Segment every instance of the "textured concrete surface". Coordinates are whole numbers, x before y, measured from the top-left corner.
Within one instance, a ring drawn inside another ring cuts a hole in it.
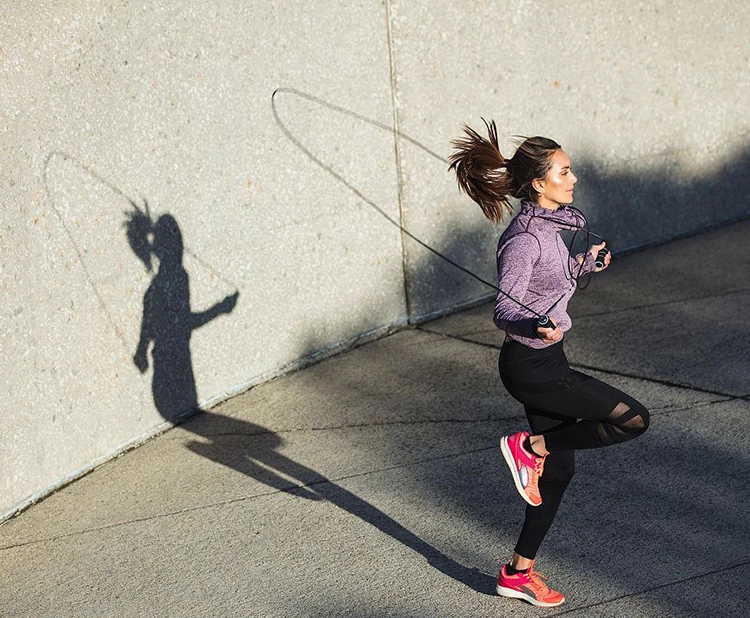
[[[213,403],[322,351],[482,297],[487,289],[404,237],[386,216],[491,281],[495,273],[491,255],[498,231],[485,223],[476,207],[458,193],[444,161],[463,121],[477,125],[480,115],[497,119],[505,149],[514,133],[549,134],[568,149],[580,178],[576,203],[589,213],[594,229],[620,250],[750,213],[747,144],[749,121],[747,67],[750,7],[727,1],[683,3],[672,1],[617,5],[599,0],[556,6],[518,0],[501,3],[463,3],[360,0],[356,2],[153,2],[72,0],[46,3],[14,2],[0,10],[0,111],[3,129],[0,171],[3,219],[0,231],[0,336],[4,400],[0,417],[0,517],[157,431],[186,408]],[[183,244],[149,234],[164,215]],[[149,324],[160,353],[138,350],[144,323]],[[681,317],[694,324],[691,304]],[[725,311],[741,309],[727,297]]]
[[[749,324],[727,315],[750,290],[749,220],[618,259],[575,298],[574,325],[566,343],[572,363],[639,398],[653,413],[647,434],[628,444],[578,453],[576,474],[536,565],[568,597],[564,606],[546,611],[493,595],[494,576],[512,549],[525,510],[499,455],[498,438],[525,425],[521,407],[505,393],[495,370],[501,335],[491,323],[491,303],[384,338],[259,386],[204,413],[97,470],[0,526],[0,608],[8,618],[283,616],[431,617],[440,616],[631,616],[661,618],[745,617],[749,603],[750,535],[747,474],[750,355],[733,347],[750,336]],[[673,323],[674,315],[689,316],[688,326]]]
[[[277,120],[270,98],[277,87],[292,85],[388,123],[392,114],[385,12],[380,2],[279,4],[270,2],[98,2],[12,3],[0,15],[0,68],[4,153],[2,157],[3,218],[0,284],[6,302],[1,321],[4,398],[0,426],[0,513],[145,434],[179,411],[154,401],[154,361],[142,376],[133,361],[144,316],[144,296],[152,283],[178,297],[157,307],[167,348],[176,323],[185,323],[239,292],[235,306],[187,334],[161,364],[182,383],[170,390],[196,391],[192,404],[215,400],[306,355],[405,319],[400,235],[397,229],[367,210],[355,196],[311,162],[281,131],[280,120],[320,155],[341,168],[394,217],[399,217],[392,135],[294,96],[277,97]],[[129,244],[124,225],[136,207],[156,220],[165,213],[173,217],[183,237],[182,265],[189,281],[179,289],[179,273],[162,271],[154,253],[150,273]]]

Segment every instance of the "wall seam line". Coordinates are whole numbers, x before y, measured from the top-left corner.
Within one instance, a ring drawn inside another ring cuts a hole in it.
[[[393,45],[391,9],[391,0],[384,0],[386,23],[387,42],[389,65],[389,82],[391,98],[393,135],[394,139],[394,154],[396,170],[397,190],[397,197],[400,231],[403,284],[407,323],[411,323],[412,310],[409,292],[407,261],[404,227],[403,192],[403,181],[400,142],[400,132],[396,90],[396,75],[395,56]]]

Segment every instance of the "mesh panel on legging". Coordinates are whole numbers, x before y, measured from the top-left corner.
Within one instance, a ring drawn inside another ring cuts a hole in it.
[[[524,385],[520,388],[511,381],[504,379],[504,383],[513,397],[535,410],[538,414],[581,419],[578,423],[568,425],[545,433],[545,445],[550,452],[596,448],[623,442],[634,438],[645,432],[649,424],[649,414],[647,409],[635,399],[613,387],[592,377],[572,371],[578,381],[569,387],[552,391],[547,384],[534,388]]]
[[[623,442],[636,437],[641,434],[647,429],[648,423],[648,414],[645,409],[632,408],[623,402],[619,402],[615,407],[604,422],[597,423],[597,432],[603,443],[607,445]]]
[[[620,400],[602,420],[584,419],[572,426],[552,432],[545,436],[545,445],[550,452],[555,452],[576,449],[598,448],[624,442],[637,437],[646,431],[649,425],[649,412],[644,406],[634,399],[620,392],[626,402]],[[592,380],[592,384],[587,386],[601,389],[605,384]],[[585,406],[586,398],[582,398],[581,404]],[[584,382],[581,386],[588,384]]]
[[[575,472],[574,451],[565,451],[548,455],[545,462],[544,472],[539,482],[539,488],[542,499],[541,505],[534,507],[527,504],[524,523],[516,545],[514,551],[525,558],[533,559],[553,522],[565,491]],[[533,433],[540,433],[574,424],[575,420],[560,418],[553,418],[537,415],[535,410],[526,407],[527,417]]]

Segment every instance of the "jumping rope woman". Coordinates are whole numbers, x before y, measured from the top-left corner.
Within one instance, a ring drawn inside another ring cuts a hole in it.
[[[611,261],[604,242],[590,247],[587,253],[572,256],[559,234],[561,230],[588,230],[583,214],[571,206],[576,178],[572,171],[569,158],[556,142],[539,136],[523,140],[510,160],[499,151],[496,124],[485,122],[489,134],[487,139],[465,126],[465,137],[455,140],[449,168],[456,172],[459,187],[482,208],[484,215],[496,224],[502,221],[505,212],[511,212],[510,197],[521,199],[520,211],[501,235],[496,253],[499,287],[494,314],[495,325],[507,333],[499,357],[500,378],[510,394],[524,406],[531,433],[523,431],[501,439],[501,450],[520,496],[527,502],[524,524],[511,559],[500,570],[496,589],[499,595],[522,599],[536,606],[558,606],[566,600],[562,594],[547,587],[533,568],[537,551],[552,523],[565,490],[574,473],[574,451],[611,445],[630,440],[646,431],[650,415],[644,406],[628,395],[596,379],[571,369],[563,350],[563,335],[572,325],[566,308],[581,276],[604,270]],[[547,329],[539,326],[548,318]]]

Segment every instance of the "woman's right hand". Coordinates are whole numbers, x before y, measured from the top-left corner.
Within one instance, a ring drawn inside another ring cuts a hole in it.
[[[219,304],[220,310],[223,313],[231,313],[235,307],[239,296],[239,291],[225,297]]]
[[[600,251],[606,248],[606,241],[596,245],[592,245],[589,251],[595,260],[596,260]],[[609,266],[611,258],[611,254],[608,250],[606,254],[603,258],[603,265],[600,269],[599,267],[595,268],[594,272],[598,273],[604,270]]]
[[[550,344],[557,343],[562,339],[563,335],[563,331],[558,327],[554,321],[550,317],[550,322],[553,324],[554,328],[537,328],[537,334],[539,338],[544,342]]]

